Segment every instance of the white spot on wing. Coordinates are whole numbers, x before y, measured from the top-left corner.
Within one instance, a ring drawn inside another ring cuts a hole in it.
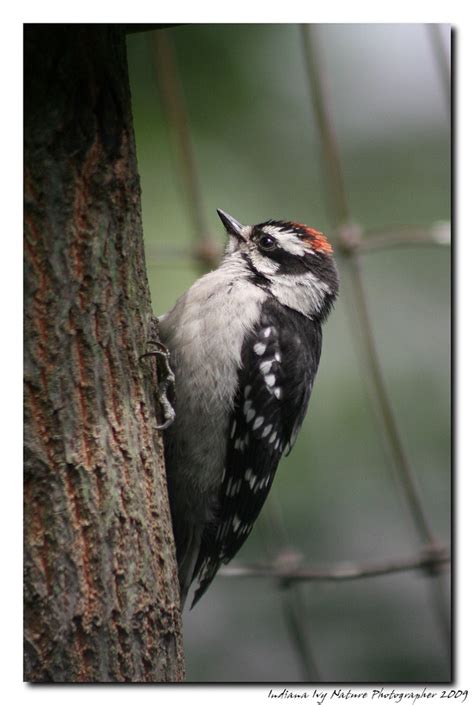
[[[254,409],[250,408],[246,415],[246,420],[249,424],[256,414],[256,412]]]
[[[266,384],[270,387],[274,386],[276,379],[274,374],[268,374],[270,375],[265,375],[264,379]]]
[[[234,448],[237,450],[243,450],[244,446],[244,440],[242,439],[237,438],[234,443]]]
[[[266,349],[266,345],[263,343],[256,343],[253,348],[256,354],[260,356],[264,353]]]
[[[251,386],[249,385],[247,385],[244,390],[244,396],[246,399],[249,395],[251,390]]]
[[[270,336],[271,332],[271,327],[267,327],[265,330],[264,328],[263,335],[266,339],[267,338]]]
[[[268,360],[263,362],[259,365],[261,372],[265,375],[270,371],[272,364],[272,360]]]
[[[281,388],[279,387],[275,387],[275,388],[273,391],[274,394],[277,399],[281,399]]]
[[[238,479],[234,484],[232,488],[232,496],[236,496],[238,492],[239,492],[241,487],[242,481],[241,479]]]
[[[272,443],[273,443],[277,435],[277,433],[275,430],[270,437],[269,440],[270,445]]]
[[[265,438],[270,432],[272,428],[272,425],[270,424],[268,424],[264,429],[262,433],[262,438]]]
[[[260,417],[257,417],[253,425],[253,430],[257,430],[263,423],[264,422],[264,418],[262,416],[258,416]]]

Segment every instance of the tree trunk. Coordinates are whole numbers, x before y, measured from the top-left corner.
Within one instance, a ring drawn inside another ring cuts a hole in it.
[[[156,378],[152,362],[138,360],[152,334],[153,321],[144,259],[138,179],[123,29],[117,26],[31,25],[25,29],[25,589],[25,680],[39,682],[180,681],[184,673],[178,586],[160,433],[156,429]]]

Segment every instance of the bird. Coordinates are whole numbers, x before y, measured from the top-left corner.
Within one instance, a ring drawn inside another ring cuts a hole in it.
[[[327,319],[338,293],[339,279],[331,245],[323,232],[297,222],[271,219],[255,225],[243,225],[221,209],[216,209],[227,233],[227,242],[220,262],[216,269],[202,276],[177,301],[173,308],[158,319],[160,339],[169,353],[169,363],[175,377],[174,405],[175,419],[164,431],[164,452],[182,608],[192,583],[197,583],[192,608],[209,587],[220,566],[233,558],[248,537],[268,495],[281,457],[291,451],[305,416],[321,354],[323,322]]]

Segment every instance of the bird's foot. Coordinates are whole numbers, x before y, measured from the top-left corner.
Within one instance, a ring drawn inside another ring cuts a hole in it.
[[[156,361],[156,365],[158,380],[158,388],[157,395],[163,419],[163,423],[154,428],[158,430],[162,431],[168,428],[172,424],[175,419],[176,415],[175,411],[169,399],[169,389],[174,397],[175,383],[175,376],[169,364],[170,353],[164,344],[158,340],[149,340],[146,345],[154,345],[156,349],[145,353],[140,356],[140,360],[150,357],[154,357]]]

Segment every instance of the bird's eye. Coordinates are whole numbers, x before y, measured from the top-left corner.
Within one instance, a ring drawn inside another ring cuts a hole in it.
[[[273,250],[276,246],[276,242],[274,238],[268,235],[263,235],[259,238],[258,243],[258,245],[260,249],[267,251]]]

